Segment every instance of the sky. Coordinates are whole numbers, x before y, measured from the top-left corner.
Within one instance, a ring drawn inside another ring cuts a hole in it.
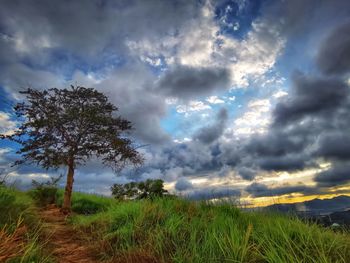
[[[350,193],[350,2],[345,0],[226,0],[181,0],[117,1],[99,0],[84,1],[2,0],[0,5],[0,133],[10,134],[20,123],[15,116],[11,106],[24,99],[18,92],[28,86],[39,89],[62,88],[77,85],[95,88],[104,93],[119,109],[119,114],[133,123],[134,129],[131,136],[136,142],[145,146],[140,149],[145,159],[144,165],[138,170],[127,168],[117,175],[94,158],[85,165],[77,168],[74,189],[80,191],[109,194],[111,184],[161,178],[170,192],[195,200],[223,198],[240,201],[248,205],[259,206],[277,202],[292,202],[319,197],[328,197]],[[18,145],[0,140],[0,169],[19,187],[28,187],[32,179],[41,180],[66,172],[65,167],[55,171],[47,171],[32,165],[10,166],[19,156],[15,154]]]

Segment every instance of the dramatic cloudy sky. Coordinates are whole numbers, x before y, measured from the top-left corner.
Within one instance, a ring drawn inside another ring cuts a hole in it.
[[[268,204],[272,200],[293,201],[315,197],[350,193],[350,4],[348,0],[268,0],[264,1],[232,0],[228,1],[184,0],[173,1],[159,0],[74,1],[2,0],[0,5],[0,133],[10,133],[18,124],[10,106],[21,99],[17,91],[29,86],[37,88],[66,87],[71,84],[93,87],[105,93],[120,109],[120,114],[133,122],[135,130],[132,136],[138,143],[148,145],[141,149],[147,161],[140,170],[126,170],[117,177],[108,169],[101,166],[97,160],[92,160],[84,167],[78,167],[75,190],[108,194],[111,183],[162,177],[169,190],[193,199],[223,197],[233,197],[259,205]],[[10,163],[18,157],[14,153],[17,145],[2,140],[0,144],[0,166],[17,185],[24,187],[33,179],[44,179],[53,174],[65,173],[64,169],[57,171],[46,171],[34,166],[9,167]]]

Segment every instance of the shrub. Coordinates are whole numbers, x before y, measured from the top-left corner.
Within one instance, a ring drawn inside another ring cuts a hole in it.
[[[40,206],[45,206],[49,204],[53,204],[56,202],[57,192],[58,190],[57,185],[58,181],[62,178],[62,175],[58,176],[60,177],[54,178],[49,178],[52,180],[42,183],[38,182],[34,180],[32,181],[32,185],[35,187],[29,193],[31,197],[35,200],[36,204]]]
[[[56,200],[57,188],[58,187],[48,186],[41,186],[34,189],[29,192],[30,196],[34,199],[37,205],[41,206],[45,206],[49,204],[54,204]]]
[[[153,199],[157,197],[163,197],[164,195],[168,195],[168,191],[164,189],[164,181],[160,179],[153,180],[148,178],[145,182],[132,182],[125,184],[114,184],[111,188],[112,194],[115,198],[120,200],[127,199],[143,199],[148,198]]]
[[[86,194],[84,193],[74,192],[72,196],[72,211],[79,214],[88,215],[94,214],[107,210],[110,206],[111,204],[117,202],[113,199],[100,196]],[[56,204],[57,206],[62,207],[63,201],[63,191],[58,191],[57,193]]]
[[[101,207],[100,203],[97,202],[92,200],[86,199],[78,199],[80,200],[76,200],[72,205],[72,210],[77,213],[82,214],[86,214],[84,215],[90,214],[94,214],[103,210],[104,207],[103,206]]]

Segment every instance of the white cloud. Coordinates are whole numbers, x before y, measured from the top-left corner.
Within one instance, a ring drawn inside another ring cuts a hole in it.
[[[258,108],[260,112],[261,111],[264,112],[268,111],[268,110],[271,106],[271,104],[269,100],[267,99],[253,99],[255,100],[251,100],[248,104],[248,107],[251,108]]]
[[[5,161],[6,157],[5,159],[5,155],[11,152],[13,150],[9,148],[1,148],[0,151],[0,161]]]
[[[225,103],[225,101],[221,99],[218,98],[218,96],[211,96],[207,98],[206,101],[212,104],[220,104]]]
[[[288,94],[287,92],[280,90],[278,91],[272,95],[274,98],[279,98],[285,96],[289,95]]]
[[[172,140],[176,143],[183,143],[192,141],[192,139],[187,137],[183,138],[182,140],[178,139]]]
[[[176,108],[176,109],[178,113],[182,113],[193,112],[207,110],[212,108],[209,105],[205,104],[201,101],[191,101],[186,105],[178,105]]]
[[[248,110],[240,117],[235,120],[233,127],[229,128],[230,131],[237,136],[248,136],[255,133],[264,133],[271,122],[271,102],[267,99],[257,99],[251,100],[248,104]]]
[[[0,112],[0,134],[9,135],[13,134],[15,129],[16,129],[17,123],[16,121],[11,120],[11,115],[5,112],[1,111]]]
[[[220,34],[220,27],[215,18],[215,8],[209,0],[203,6],[199,16],[179,28],[177,35],[173,34],[165,35],[156,43],[146,37],[137,41],[126,41],[127,45],[131,52],[142,60],[146,57],[151,58],[156,57],[163,57],[168,66],[172,63],[196,67],[219,67],[228,68],[231,74],[231,86],[235,88],[243,88],[248,86],[251,79],[255,80],[263,77],[275,64],[277,58],[283,49],[286,41],[280,35],[278,28],[278,23],[272,25],[268,22],[262,19],[254,21],[252,25],[252,29],[243,40],[236,39]],[[239,24],[233,24],[234,29],[239,30]]]

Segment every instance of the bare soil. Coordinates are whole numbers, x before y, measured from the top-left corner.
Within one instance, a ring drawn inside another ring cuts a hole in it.
[[[97,259],[93,252],[91,245],[87,243],[87,241],[81,238],[79,234],[66,221],[66,216],[55,206],[49,206],[44,209],[40,211],[40,216],[43,220],[44,230],[48,238],[48,247],[53,257],[60,263],[89,263],[102,262]]]

